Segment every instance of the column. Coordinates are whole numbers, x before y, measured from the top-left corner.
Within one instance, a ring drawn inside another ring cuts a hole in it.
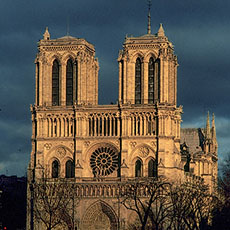
[[[104,124],[105,118],[106,117],[102,116],[102,136],[105,136],[104,129]]]
[[[119,101],[120,103],[122,99],[121,94],[122,96],[122,89],[123,91],[122,86],[122,79],[123,81],[122,76],[122,64],[120,60],[119,62]]]

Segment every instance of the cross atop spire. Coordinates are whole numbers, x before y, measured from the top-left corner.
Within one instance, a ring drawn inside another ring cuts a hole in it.
[[[148,23],[147,30],[147,34],[151,34],[151,15],[150,13],[151,9],[151,4],[152,6],[151,1],[152,0],[148,0]]]

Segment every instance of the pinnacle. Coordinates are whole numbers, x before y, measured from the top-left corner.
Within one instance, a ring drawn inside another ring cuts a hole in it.
[[[206,123],[206,138],[209,139],[210,139],[210,122],[209,115],[209,111],[208,111]]]
[[[45,40],[49,40],[50,38],[50,34],[48,30],[48,27],[46,27],[45,33],[43,35],[43,39]]]
[[[165,34],[162,23],[160,23],[160,26],[157,34],[159,38],[160,37],[164,37],[165,35]]]

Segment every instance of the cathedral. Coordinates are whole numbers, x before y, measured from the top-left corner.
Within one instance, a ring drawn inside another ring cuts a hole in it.
[[[35,104],[31,106],[32,122],[32,148],[28,174],[28,181],[29,187],[45,174],[47,178],[56,181],[61,178],[77,185],[81,196],[80,204],[74,207],[74,229],[87,230],[99,229],[106,230],[126,229],[130,219],[130,214],[118,203],[117,186],[131,179],[164,176],[170,180],[202,180],[213,189],[217,179],[217,145],[214,114],[211,122],[208,114],[205,128],[181,128],[181,122],[182,106],[177,106],[177,71],[178,63],[173,46],[165,34],[162,24],[156,34],[151,33],[150,20],[150,15],[146,34],[138,37],[126,37],[118,56],[119,80],[118,104],[98,105],[98,79],[99,65],[94,46],[84,39],[66,36],[52,40],[47,27],[42,39],[38,42],[38,52],[35,60],[36,70]],[[27,228],[31,230],[31,215],[32,211],[28,215]],[[43,229],[41,223],[34,223],[34,230]]]

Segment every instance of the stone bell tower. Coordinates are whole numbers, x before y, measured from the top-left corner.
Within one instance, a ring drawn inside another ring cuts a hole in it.
[[[75,175],[76,137],[80,132],[77,128],[81,125],[75,121],[83,118],[76,118],[76,107],[80,108],[83,106],[94,106],[98,105],[98,69],[99,71],[98,61],[95,57],[95,47],[84,39],[76,38],[70,36],[66,36],[56,39],[51,39],[47,27],[43,37],[38,43],[38,53],[35,61],[36,67],[36,80],[35,105],[31,107],[32,117],[32,144],[31,161],[30,166],[34,172],[39,172],[39,168],[44,170],[52,177],[57,177],[66,175],[71,176]],[[70,166],[68,172],[64,169],[65,163]],[[34,177],[39,177],[39,173],[34,173]],[[81,132],[84,132],[84,127]]]
[[[119,99],[123,104],[127,103],[136,104],[152,104],[157,101],[160,103],[166,103],[169,105],[176,105],[177,81],[177,65],[178,67],[177,58],[173,52],[173,46],[172,44],[165,35],[162,23],[156,35],[150,34],[150,29],[146,35],[139,37],[126,37],[123,48],[120,52],[118,60],[119,62]]]
[[[90,104],[94,105],[98,104],[98,62],[95,58],[95,51],[94,46],[83,39],[75,38],[70,36],[66,36],[56,39],[50,39],[50,35],[47,27],[42,39],[38,44],[38,53],[35,61],[36,65],[36,106],[42,106],[46,105],[51,106],[61,106],[77,104]]]
[[[119,54],[118,60],[119,64],[119,101],[123,109],[126,108],[130,113],[130,128],[135,140],[137,135],[139,139],[137,143],[143,142],[148,143],[149,135],[153,134],[152,140],[155,146],[154,153],[154,158],[158,165],[159,172],[170,177],[174,174],[179,176],[182,172],[182,168],[180,164],[180,127],[182,108],[177,106],[177,68],[178,64],[176,55],[174,53],[173,45],[165,35],[165,32],[161,23],[157,34],[151,34],[150,17],[149,13],[148,20],[147,34],[139,37],[126,37],[123,47]],[[148,133],[149,128],[148,123],[149,121],[153,123],[153,127],[150,133]],[[142,134],[146,135],[144,140],[139,138]],[[142,165],[147,168],[147,165]]]

